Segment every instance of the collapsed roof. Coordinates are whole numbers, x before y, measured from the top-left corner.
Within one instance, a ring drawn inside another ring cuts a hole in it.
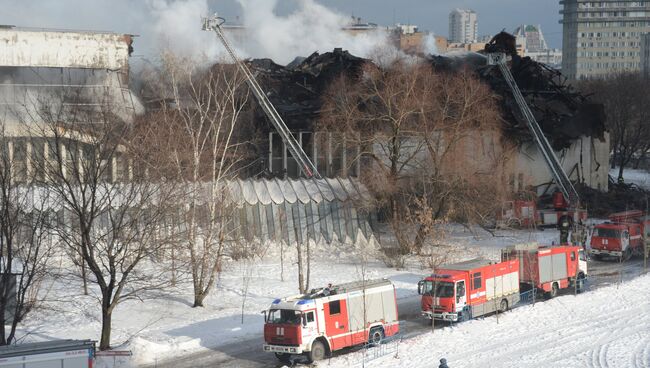
[[[487,44],[483,52],[505,52],[511,59],[511,71],[538,122],[555,150],[560,150],[569,147],[573,141],[583,135],[603,139],[605,117],[603,105],[590,102],[588,98],[573,89],[559,71],[525,57],[517,55],[514,36],[502,31]],[[279,65],[268,59],[256,59],[248,61],[248,65],[257,73],[259,82],[291,131],[311,130],[314,122],[318,117],[322,103],[322,96],[331,81],[343,74],[353,77],[359,77],[364,64],[371,61],[351,55],[340,48],[333,51],[321,54],[315,53],[304,59],[298,58],[286,66]],[[430,55],[426,58],[437,71],[453,72],[463,68],[468,68],[476,72],[501,98],[501,108],[504,118],[506,136],[520,143],[532,140],[525,121],[507,84],[497,67],[487,65],[485,55],[477,53],[467,53],[462,55],[440,56]],[[256,109],[258,121],[265,119],[261,109]]]
[[[320,54],[316,52],[306,58],[297,58],[291,63],[286,66],[275,64],[271,59],[256,59],[248,61],[248,65],[253,71],[258,73],[258,81],[280,114],[290,130],[311,130],[313,122],[317,119],[322,103],[322,97],[330,83],[343,74],[354,78],[360,75],[362,67],[368,60],[354,56],[338,47],[331,52]],[[264,116],[261,109],[257,109],[258,118]]]
[[[515,37],[505,32],[500,32],[484,48],[484,53],[503,52],[511,59],[510,68],[512,74],[536,119],[555,150],[567,149],[572,142],[582,136],[589,136],[604,140],[605,124],[604,105],[590,102],[588,98],[573,89],[559,71],[537,62],[528,57],[522,57],[517,54]],[[430,56],[429,60],[435,69],[451,71],[461,68],[471,68],[501,97],[501,107],[506,125],[505,130],[508,136],[519,142],[530,140],[530,136],[526,122],[505,80],[496,65],[487,65],[485,56],[481,54],[468,54],[463,57]]]

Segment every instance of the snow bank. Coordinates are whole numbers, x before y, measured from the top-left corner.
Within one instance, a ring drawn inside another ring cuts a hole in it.
[[[399,345],[399,357],[386,356],[368,363],[365,367],[436,367],[439,359],[445,357],[452,368],[477,367],[650,367],[650,294],[647,287],[650,282],[650,275],[646,274],[622,285],[606,287],[576,296],[571,295],[559,297],[549,301],[519,308],[501,315],[498,319],[494,316],[459,324],[405,340]],[[353,353],[332,360],[323,366],[334,367],[357,366],[361,358],[361,353]]]

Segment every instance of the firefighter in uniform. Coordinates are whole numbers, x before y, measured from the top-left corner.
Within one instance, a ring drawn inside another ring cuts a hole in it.
[[[582,220],[579,220],[578,225],[577,223],[576,227],[572,233],[571,231],[571,243],[574,245],[579,245],[583,247],[583,249],[586,245],[587,237],[587,233],[585,225],[582,222]]]
[[[569,232],[571,228],[571,218],[567,215],[565,214],[560,217],[557,225],[559,230],[560,230],[560,244],[564,244],[568,243],[569,237]]]

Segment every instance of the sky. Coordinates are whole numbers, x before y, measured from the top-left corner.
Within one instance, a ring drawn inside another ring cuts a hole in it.
[[[560,9],[559,0],[318,0],[318,2],[343,14],[360,17],[365,21],[376,23],[382,25],[389,25],[397,22],[414,24],[419,25],[421,30],[426,30],[444,36],[448,36],[448,15],[455,8],[472,9],[478,13],[479,25],[479,35],[494,34],[504,29],[512,33],[519,24],[540,24],[550,48],[561,48],[562,38],[562,27],[559,23],[560,17]],[[210,0],[211,8],[230,18],[240,15],[237,0]],[[282,0],[278,8],[278,13],[286,13],[294,9],[296,0]]]
[[[200,32],[199,15],[216,12],[232,22],[244,14],[240,3],[253,3],[252,8],[267,7],[266,11],[274,13],[279,17],[265,26],[272,31],[282,17],[293,13],[306,2],[314,2],[346,17],[353,15],[380,25],[390,25],[397,22],[415,24],[423,30],[446,36],[448,32],[448,13],[455,8],[469,8],[478,12],[479,26],[479,35],[492,34],[504,30],[511,32],[520,24],[540,24],[550,47],[561,48],[562,29],[559,23],[559,0],[329,0],[0,0],[0,24],[21,26],[66,29],[100,30],[140,35],[134,42],[135,56],[149,57],[165,43],[188,49],[213,49],[218,47],[214,41],[214,36]],[[275,44],[271,43],[272,34],[262,34],[260,43],[269,41],[269,48],[282,47],[282,43]],[[309,19],[309,15],[304,15],[291,25],[304,24],[304,19]]]

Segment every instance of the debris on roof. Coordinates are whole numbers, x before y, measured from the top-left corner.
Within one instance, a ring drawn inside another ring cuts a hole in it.
[[[605,129],[605,113],[603,104],[590,102],[588,98],[572,88],[559,71],[526,57],[520,57],[517,53],[514,36],[501,31],[485,46],[484,53],[503,52],[511,59],[509,63],[511,72],[536,119],[555,150],[567,149],[572,142],[582,136],[590,136],[603,140]],[[468,53],[463,57],[432,56],[428,58],[433,67],[442,71],[453,72],[461,68],[468,68],[475,71],[501,98],[502,110],[506,125],[504,129],[507,136],[520,143],[531,139],[525,120],[522,116],[510,89],[497,67],[486,64],[484,55]]]
[[[341,75],[356,76],[360,75],[362,67],[369,60],[351,55],[348,51],[338,48],[330,52],[320,54],[316,52],[306,58],[297,58],[291,63],[286,66],[281,66],[268,59],[254,59],[246,62],[256,76],[261,86],[282,117],[290,130],[311,130],[313,122],[317,119],[322,103],[321,99],[330,83]],[[266,119],[262,111],[258,109],[255,118]]]

